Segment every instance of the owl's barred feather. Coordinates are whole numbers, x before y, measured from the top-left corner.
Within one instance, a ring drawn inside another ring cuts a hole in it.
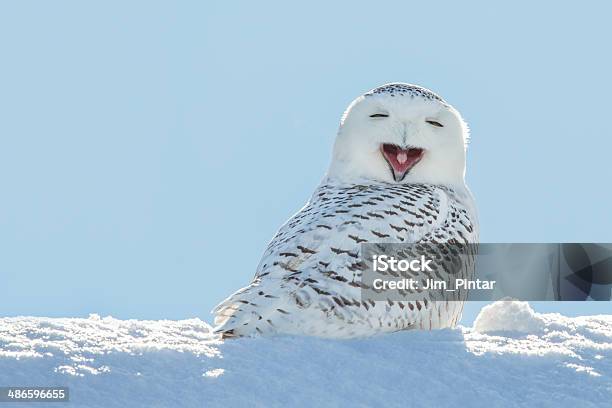
[[[215,309],[217,330],[227,336],[241,336],[253,333],[270,334],[280,332],[290,334],[308,334],[329,337],[353,337],[413,328],[441,328],[455,325],[460,316],[462,306],[460,302],[430,302],[426,305],[396,301],[387,302],[361,301],[360,284],[363,267],[360,256],[360,243],[365,242],[389,243],[442,242],[468,243],[477,241],[476,228],[469,216],[469,193],[465,191],[461,194],[449,188],[412,184],[407,185],[395,184],[360,185],[348,186],[325,184],[316,190],[308,204],[282,227],[268,246],[252,283],[226,300]]]
[[[408,84],[390,84],[371,91],[353,102],[343,117],[330,170],[305,207],[284,224],[267,247],[251,284],[230,296],[214,309],[216,329],[224,338],[252,335],[301,334],[339,338],[358,337],[413,328],[431,329],[455,326],[461,315],[464,302],[439,300],[424,292],[419,299],[407,301],[376,301],[361,298],[363,264],[360,251],[362,243],[474,243],[478,241],[478,226],[473,198],[463,180],[467,129],[458,112],[431,91]]]

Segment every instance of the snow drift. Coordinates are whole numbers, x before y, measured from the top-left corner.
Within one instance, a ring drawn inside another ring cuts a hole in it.
[[[430,332],[403,332],[366,339],[341,341],[299,337],[256,338],[231,340],[224,343],[214,338],[210,326],[198,319],[175,321],[121,320],[93,315],[87,319],[18,317],[0,319],[0,386],[69,386],[72,407],[205,406],[342,406],[346,405],[429,406],[551,406],[609,407],[612,400],[612,319],[611,315],[570,318],[555,314],[537,314],[524,302],[499,302],[483,308],[473,327]],[[2,404],[22,407],[26,404]]]

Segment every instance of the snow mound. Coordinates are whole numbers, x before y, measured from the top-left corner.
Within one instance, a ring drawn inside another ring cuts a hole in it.
[[[534,333],[543,330],[545,326],[545,322],[543,318],[531,308],[527,302],[513,301],[499,301],[483,307],[474,323],[474,330],[478,332],[509,331],[513,331],[527,333]]]
[[[358,405],[465,407],[546,406],[605,407],[612,399],[612,315],[570,318],[559,315],[535,314],[527,305],[503,303],[485,308],[479,317],[479,331],[468,328],[427,332],[403,332],[365,339],[339,341],[302,337],[250,338],[221,342],[212,334],[210,326],[198,319],[175,321],[150,321],[122,320],[94,315],[87,319],[67,318],[60,319],[28,317],[0,318],[0,386],[19,385],[69,386],[72,407],[227,406],[335,406]],[[499,321],[504,315],[511,320],[506,324]],[[520,324],[521,316],[526,316],[528,323]],[[1,404],[21,408],[25,404]]]

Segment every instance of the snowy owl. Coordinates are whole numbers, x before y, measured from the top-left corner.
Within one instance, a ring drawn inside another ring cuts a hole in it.
[[[321,183],[304,207],[281,227],[266,249],[251,284],[230,296],[214,309],[216,330],[224,338],[254,335],[294,334],[338,338],[358,337],[414,328],[430,329],[453,327],[461,317],[463,303],[458,301],[377,301],[361,299],[361,277],[364,267],[360,257],[361,243],[474,243],[478,241],[478,227],[474,198],[465,183],[466,149],[468,138],[468,128],[458,111],[430,90],[406,83],[391,83],[376,88],[360,96],[351,103],[342,116],[334,147],[330,166]]]

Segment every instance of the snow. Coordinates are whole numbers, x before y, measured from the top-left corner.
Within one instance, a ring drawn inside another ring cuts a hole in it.
[[[483,308],[473,327],[429,332],[404,332],[357,340],[331,340],[303,337],[252,338],[219,341],[213,334],[209,325],[198,319],[175,321],[122,320],[95,315],[85,318],[0,317],[0,386],[67,385],[70,389],[70,403],[38,404],[34,406],[111,407],[190,406],[368,406],[384,404],[388,406],[488,407],[525,406],[562,407],[566,406],[597,407],[609,406],[612,399],[612,315],[570,318],[557,314],[537,314],[525,302],[498,302]],[[27,405],[3,403],[2,407]]]
[[[485,306],[477,317],[474,323],[474,330],[478,332],[511,331],[526,333],[540,332],[546,327],[544,318],[538,314],[534,312],[527,302],[513,301],[501,301]]]

